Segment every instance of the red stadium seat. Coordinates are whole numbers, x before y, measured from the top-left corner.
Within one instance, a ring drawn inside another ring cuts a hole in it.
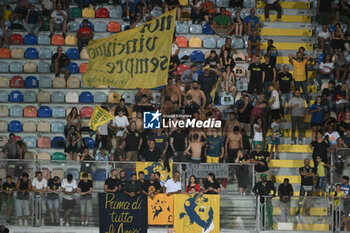
[[[11,79],[10,83],[11,87],[16,88],[20,88],[24,87],[24,81],[22,77],[20,76],[13,76]]]
[[[177,73],[178,75],[182,75],[184,72],[184,71],[189,69],[189,68],[186,64],[182,64],[180,65],[179,65],[177,69]]]
[[[65,40],[63,36],[61,35],[56,34],[54,35],[53,36],[51,40],[51,44],[54,45],[63,45],[65,44]]]
[[[45,136],[41,136],[38,140],[37,144],[39,148],[51,148],[51,140],[50,138]]]
[[[11,52],[9,48],[0,48],[0,58],[6,58],[4,59],[8,58],[11,58]]]
[[[82,62],[79,68],[79,73],[85,73],[87,70],[87,63],[84,62],[83,64]]]
[[[24,117],[37,117],[37,108],[34,106],[26,106],[24,109],[24,114],[23,112]]]
[[[107,31],[110,32],[120,32],[121,28],[120,30],[120,24],[118,22],[114,21],[110,22],[109,22],[107,27]]]
[[[98,8],[95,15],[96,18],[109,18],[109,13],[108,9],[104,8]]]
[[[23,38],[21,34],[12,34],[10,38],[10,44],[22,45],[23,43]]]
[[[80,112],[81,117],[84,118],[90,118],[92,116],[93,110],[91,107],[83,107]]]
[[[186,38],[182,36],[178,36],[177,38],[176,36],[176,43],[179,48],[184,48],[188,47],[188,43]]]

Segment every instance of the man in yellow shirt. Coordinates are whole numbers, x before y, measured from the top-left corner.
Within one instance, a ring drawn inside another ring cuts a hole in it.
[[[307,86],[306,71],[306,66],[310,58],[309,56],[305,56],[303,57],[301,53],[298,50],[296,57],[293,57],[293,55],[289,55],[289,61],[293,66],[293,75],[295,87],[296,90],[300,90],[300,86],[302,89],[304,94],[304,98],[306,99],[308,106],[310,102]]]

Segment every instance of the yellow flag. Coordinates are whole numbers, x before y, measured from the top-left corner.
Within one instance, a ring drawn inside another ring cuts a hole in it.
[[[147,201],[148,209],[148,224],[151,225],[172,225],[173,223],[173,217],[174,195],[169,196],[166,194],[156,194],[153,199],[150,197],[148,197],[148,203]],[[152,187],[154,186],[149,186]]]
[[[90,119],[89,125],[92,130],[96,131],[98,127],[114,119],[114,117],[106,111],[99,106],[97,104],[94,109],[93,113]]]
[[[83,84],[89,87],[94,87],[100,85],[107,85],[123,89],[144,88],[155,88],[166,84],[171,54],[172,45],[176,14],[176,10],[174,9],[136,28],[121,32],[109,37],[91,41],[87,47],[90,60],[87,66],[87,72],[82,75]]]
[[[167,167],[165,166],[163,162],[136,162],[136,171],[137,173],[141,171],[143,171],[145,175],[145,179],[149,179],[149,177],[150,173],[155,172],[159,172],[161,181],[165,182],[166,181],[172,178],[173,168],[173,163],[171,162],[169,162],[169,166],[170,170],[168,171]]]

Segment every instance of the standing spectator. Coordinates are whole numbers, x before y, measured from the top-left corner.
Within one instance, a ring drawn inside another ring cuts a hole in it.
[[[349,216],[350,210],[350,196],[349,198],[350,190],[349,177],[347,176],[342,176],[341,180],[342,184],[341,185],[341,189],[346,197],[343,201],[344,207],[344,214],[345,216]]]
[[[304,99],[301,98],[299,90],[295,90],[294,97],[291,98],[288,103],[288,107],[286,108],[290,109],[291,118],[292,126],[292,144],[296,144],[295,130],[297,129],[298,130],[298,134],[299,144],[302,144],[302,133],[304,121],[305,113],[305,106]]]
[[[115,193],[121,190],[121,183],[117,176],[118,173],[116,169],[113,169],[111,172],[111,177],[106,180],[104,186],[104,191],[108,193]]]
[[[58,176],[55,176],[51,179],[49,179],[48,184],[48,190],[47,200],[48,208],[50,212],[50,216],[51,224],[54,225],[58,225],[59,223],[59,194],[61,191],[61,185],[60,180]],[[63,226],[63,221],[62,224]]]
[[[251,132],[250,117],[252,112],[253,106],[250,101],[250,97],[247,95],[245,95],[243,101],[244,102],[240,104],[238,108],[238,121],[240,122],[242,129],[247,136],[249,137],[251,136]]]
[[[180,78],[182,83],[184,83],[186,86],[186,88],[184,89],[188,90],[190,85],[191,85],[193,81],[197,81],[198,79],[198,72],[197,74],[198,66],[196,64],[192,64],[190,68],[190,69],[184,71]]]
[[[187,133],[179,127],[176,127],[176,131],[175,129],[170,135],[170,140],[169,138],[170,143],[170,147],[172,150],[174,154],[173,159],[174,162],[185,162],[186,160],[186,156],[185,158],[184,152],[187,147]]]
[[[279,148],[280,142],[281,126],[280,117],[278,116],[276,116],[272,118],[273,122],[271,124],[271,132],[270,139],[271,143],[270,154],[271,159],[273,156],[273,151],[275,146],[275,159],[279,159]]]
[[[322,161],[320,156],[316,156],[316,160],[317,164],[315,164],[315,168],[317,165],[317,175],[316,173],[317,179],[316,183],[317,195],[320,196],[324,197],[325,175],[325,167],[332,168],[332,167],[335,168],[335,167],[330,165],[323,162]]]
[[[266,97],[269,98],[269,86],[274,84],[276,83],[277,71],[275,67],[271,62],[269,56],[265,56],[265,62],[263,65],[265,74],[264,85],[264,89]]]
[[[336,147],[337,141],[340,136],[338,132],[336,131],[334,131],[334,125],[332,123],[327,126],[327,133],[326,131],[325,136],[326,140],[328,140],[330,146],[332,147]]]
[[[122,109],[119,109],[118,111],[118,115],[112,120],[111,127],[110,127],[114,132],[116,136],[115,141],[116,149],[119,145],[119,141],[123,138],[124,133],[126,132],[126,128],[129,126],[129,122],[127,117],[124,114]]]
[[[203,194],[220,194],[221,190],[221,188],[219,182],[215,179],[215,175],[213,173],[209,173],[207,176],[207,180],[204,184]]]
[[[274,10],[277,11],[277,22],[280,22],[281,20],[281,15],[282,11],[281,4],[280,6],[279,0],[266,0],[265,9],[264,7],[265,15],[266,22],[268,22],[270,21],[269,16],[269,12],[270,10]]]
[[[6,207],[6,222],[9,223],[12,215],[14,204],[14,198],[13,194],[15,190],[16,192],[16,184],[12,181],[12,177],[11,176],[7,176],[6,178],[6,182],[2,185],[1,190],[3,192],[4,192],[3,196],[5,205]]]
[[[146,180],[142,185],[142,193],[152,198],[154,198],[154,196],[161,192],[161,187],[160,183],[156,178],[156,176],[154,172],[151,172],[149,176],[149,180]]]
[[[254,63],[251,63],[248,68],[247,83],[248,81],[248,93],[251,94],[259,94],[263,92],[263,84],[265,77],[265,73],[263,69],[263,67],[260,63],[260,60],[258,56],[254,58]]]
[[[42,21],[39,12],[35,11],[34,5],[31,5],[30,8],[29,8],[23,24],[24,29],[29,33],[37,35],[42,25]]]
[[[316,132],[319,130],[321,130],[321,127],[323,123],[324,113],[325,115],[325,109],[323,105],[322,104],[322,100],[321,96],[318,96],[316,99],[315,103],[310,107],[310,110],[312,114],[311,120],[310,121],[313,133],[312,138],[314,141],[316,138]]]
[[[177,20],[180,21],[181,16],[181,12],[179,0],[166,0],[164,3],[164,7],[165,13],[168,12],[168,11],[176,8],[177,14]]]
[[[148,147],[143,150],[141,154],[141,161],[149,161],[158,162],[160,158],[162,153],[155,145],[155,141],[153,140],[148,140],[147,145],[148,143]]]
[[[139,159],[139,152],[141,148],[141,146],[143,142],[141,135],[141,133],[137,130],[136,129],[136,123],[135,121],[131,121],[130,125],[124,134],[124,138],[126,143],[125,149],[126,153],[126,160],[129,161],[138,161]]]
[[[263,125],[262,119],[261,117],[257,117],[253,125],[253,134],[254,132],[253,139],[253,148],[255,151],[256,145],[260,144],[263,149],[263,136],[262,123]]]
[[[330,41],[331,37],[331,33],[329,32],[328,27],[325,23],[323,26],[322,24],[322,30],[318,33],[317,37],[319,42],[319,46],[323,52],[324,50],[325,52],[325,44]]]
[[[47,185],[47,181],[43,176],[42,172],[38,171],[35,178],[33,179],[32,184],[32,191],[34,192],[34,196],[36,203],[38,200],[38,205],[37,205],[39,209],[35,209],[36,217],[36,226],[45,226],[44,217],[45,219],[46,209],[46,199]],[[42,219],[38,219],[40,211],[41,211],[41,215]]]
[[[268,163],[271,159],[271,154],[270,157],[266,151],[262,151],[262,148],[260,144],[257,144],[254,152],[253,150],[250,155],[251,159],[251,163],[256,164],[256,166],[254,167],[256,174],[256,180],[263,174],[265,174],[266,175],[268,180],[270,180],[270,173],[268,165]]]
[[[191,175],[189,179],[189,182],[187,186],[186,187],[186,193],[190,194],[199,193],[200,193],[200,186],[197,182],[197,180],[195,176],[193,175]]]
[[[193,24],[197,24],[195,23],[201,24],[202,21],[201,16],[201,1],[199,0],[192,0],[190,7],[191,7],[191,19]]]
[[[267,55],[269,58],[270,64],[274,67],[276,66],[276,62],[278,53],[277,48],[273,45],[274,41],[271,39],[269,39],[267,43],[268,44],[267,51]]]
[[[212,103],[213,99],[212,96],[212,91],[215,90],[217,81],[217,77],[218,78],[215,72],[210,70],[207,66],[204,70],[203,74],[198,77],[198,84],[200,85],[200,89],[202,90],[205,95],[206,99],[206,103],[204,106],[204,107]]]
[[[336,80],[339,81],[346,81],[348,73],[349,65],[345,57],[345,55],[343,51],[341,52],[340,52],[338,57],[336,59],[334,63],[335,68],[336,72]]]
[[[79,182],[78,186],[80,197],[81,220],[81,225],[86,226],[88,226],[89,219],[92,215],[92,200],[93,184],[92,180],[88,180],[88,173],[83,173],[82,176],[83,179]]]
[[[168,139],[166,135],[165,134],[162,129],[155,129],[156,133],[152,133],[150,137],[149,136],[149,140],[153,140],[155,142],[155,146],[161,153],[161,159],[164,160],[165,158],[169,143],[168,144]]]
[[[201,162],[202,148],[204,146],[205,142],[203,141],[201,141],[201,137],[197,133],[188,137],[190,138],[189,143],[184,153],[186,155],[190,155],[189,162],[195,163],[199,163]]]
[[[225,143],[225,153],[226,161],[229,163],[234,163],[234,160],[235,162],[239,150],[243,148],[243,139],[242,135],[238,126],[236,126],[233,128],[233,132],[231,132],[227,135]]]
[[[211,25],[212,30],[218,35],[220,36],[220,32],[224,30],[226,31],[225,36],[228,36],[233,30],[233,29],[230,17],[226,15],[226,9],[225,7],[221,7],[220,10],[220,14],[218,15],[214,18],[214,22]]]
[[[192,84],[192,89],[188,90],[185,97],[186,105],[186,106],[191,112],[192,113],[193,111],[193,107],[204,109],[204,108],[206,105],[206,96],[203,91],[199,88],[199,85],[197,81],[193,81]]]
[[[63,38],[64,37],[66,36],[66,32],[68,19],[67,13],[65,11],[62,7],[62,3],[58,1],[57,6],[55,10],[54,9],[50,16],[50,37],[52,37],[54,32],[54,30],[62,30],[63,34]]]
[[[91,39],[93,39],[94,34],[88,25],[88,20],[86,19],[84,19],[82,23],[83,23],[83,27],[80,28],[77,33],[78,43],[78,48],[79,52],[81,51],[83,47],[86,47]]]
[[[131,176],[131,180],[127,182],[126,183],[124,190],[124,193],[131,197],[135,197],[141,193],[142,187],[141,182],[138,182],[137,180],[136,173],[133,173]]]
[[[240,149],[237,154],[237,159],[236,157],[235,163],[239,163],[239,166],[236,166],[235,169],[236,175],[237,177],[240,194],[241,196],[245,196],[246,195],[245,191],[247,187],[248,183],[248,181],[247,177],[249,177],[249,170],[247,164],[249,164],[251,160],[248,156],[249,155],[244,155]]]
[[[9,135],[9,140],[4,146],[2,149],[3,153],[4,151],[5,158],[10,159],[18,159],[18,152],[19,152],[18,148],[15,134],[11,133]]]
[[[5,22],[3,18],[4,17],[0,17],[0,48],[5,47],[5,48],[7,47],[9,43],[8,39],[7,30],[5,26]]]
[[[241,10],[243,7],[243,0],[230,0],[229,3],[229,7],[231,7],[235,9],[236,10]]]
[[[179,182],[180,176],[180,174],[177,170],[174,174],[173,179],[168,179],[165,183],[163,188],[163,192],[167,194],[169,196],[173,194],[177,194],[181,193],[182,185],[180,181]]]
[[[331,47],[336,50],[343,51],[345,49],[344,44],[345,44],[344,37],[344,33],[342,31],[340,23],[338,23],[335,25],[335,29],[336,30],[332,31],[332,38],[330,44],[331,42]]]
[[[276,90],[275,89],[272,83],[268,86],[269,92],[271,92],[271,98],[270,96],[269,106],[271,109],[271,113],[272,119],[279,119],[281,115],[280,102],[280,97],[278,91]]]
[[[323,134],[321,131],[317,131],[315,140],[311,142],[310,146],[313,151],[312,156],[314,163],[315,167],[317,163],[316,157],[319,156],[324,163],[327,163],[328,159],[328,155],[329,145],[328,141],[324,139]],[[314,171],[317,172],[317,171],[318,170]]]
[[[241,17],[241,13],[240,11],[236,11],[235,16],[233,19],[233,21],[234,35],[237,37],[242,37],[243,33],[243,19]]]
[[[234,127],[237,126],[240,128],[241,127],[240,123],[237,119],[237,114],[234,112],[230,112],[229,115],[229,119],[225,121],[225,126],[223,132],[223,136],[225,137],[232,132],[233,132]]]
[[[67,117],[67,129],[71,129],[71,126],[74,126],[75,130],[80,131],[81,127],[81,118],[78,111],[76,107],[72,107],[71,111],[70,112]]]
[[[30,192],[32,188],[31,181],[30,181],[28,173],[23,173],[21,177],[17,180],[16,187],[17,194],[16,197],[15,206],[16,210],[16,214],[19,219],[19,225],[22,226],[28,226],[28,217],[30,213],[29,204],[29,192]]]
[[[257,30],[253,30],[251,34],[248,38],[248,47],[247,51],[248,55],[248,62],[250,62],[254,56],[258,58],[259,60],[260,50],[260,43],[261,39],[259,35],[258,34]]]
[[[105,152],[108,148],[109,137],[108,136],[108,126],[109,122],[106,123],[98,127],[96,134],[94,146],[92,157],[95,157],[97,151],[101,143],[101,157],[104,158],[105,156]]]
[[[327,79],[334,80],[334,74],[333,76],[334,69],[334,65],[332,61],[331,62],[331,58],[330,54],[326,54],[323,60],[320,64],[319,66],[319,70],[316,78],[318,83],[319,88],[321,89],[322,83],[322,79]]]
[[[282,214],[283,220],[281,221],[287,222],[288,220],[289,213],[290,209],[291,198],[293,195],[293,188],[291,184],[289,183],[289,179],[287,178],[285,178],[283,183],[279,185],[278,191],[278,195],[280,198],[280,203],[279,203],[281,211],[281,216]]]
[[[302,86],[302,90],[308,106],[310,102],[307,88],[306,71],[306,66],[310,58],[309,56],[305,56],[303,57],[300,51],[298,51],[295,59],[292,55],[289,55],[289,61],[293,66],[293,75],[295,87],[295,89],[299,90]]]
[[[121,189],[119,190],[123,192],[125,188],[127,182],[125,170],[121,170],[119,173],[119,177]],[[141,180],[141,177],[140,178]]]
[[[250,36],[254,30],[258,30],[259,24],[259,20],[257,16],[255,14],[255,10],[253,7],[250,11],[250,15],[246,16],[243,21],[244,25],[244,29],[247,35],[248,34]]]
[[[317,0],[317,9],[318,19],[318,23],[322,25],[327,25],[331,23],[332,15],[332,0]]]
[[[114,116],[116,116],[118,113],[119,109],[122,109],[124,115],[129,118],[129,114],[127,106],[125,104],[125,100],[124,98],[120,98],[119,103],[116,107],[114,112]]]
[[[165,98],[166,100],[168,96],[176,109],[182,108],[181,107],[181,101],[182,103],[181,94],[179,88],[174,84],[173,79],[172,77],[169,77],[167,81],[167,85],[162,89],[161,96],[161,106],[165,107],[164,106]]]
[[[61,220],[62,226],[64,222],[65,224],[65,226],[70,226],[70,216],[73,209],[76,203],[75,204],[74,194],[77,190],[77,186],[75,178],[74,180],[72,174],[68,174],[66,178],[62,180],[62,189],[63,193],[62,198],[62,207],[64,211],[64,217],[62,222]]]
[[[340,198],[341,200],[344,196],[344,192],[341,190],[341,186],[340,184],[336,184],[335,189],[336,187],[335,191],[332,192],[328,194],[328,197],[332,197],[333,199],[333,210],[334,208],[333,215],[333,225],[334,227],[333,232],[337,231],[335,229],[338,221],[341,216],[341,210],[339,205],[340,203]]]
[[[287,65],[283,65],[283,71],[278,74],[277,79],[277,84],[279,88],[279,92],[281,97],[282,103],[281,102],[282,107],[284,107],[286,102],[288,103],[290,98],[291,98],[291,93],[293,86],[293,78],[291,73],[289,73],[289,66]]]
[[[54,54],[51,58],[52,62],[51,63],[51,70],[54,74],[55,72],[55,76],[58,77],[60,73],[64,73],[64,77],[66,81],[69,78],[70,74],[70,72],[68,68],[65,67],[70,63],[69,57],[68,59],[67,55],[62,52],[62,47],[59,46],[57,49],[57,53]]]
[[[300,196],[303,197],[304,197],[306,192],[307,196],[312,196],[313,192],[313,179],[315,176],[315,170],[314,168],[310,166],[310,160],[308,159],[304,159],[304,167],[299,168],[299,173],[301,177],[301,183],[300,192]]]
[[[212,131],[212,135],[208,135],[207,139],[208,139],[206,146],[206,162],[209,163],[219,163],[219,159],[223,158],[224,154],[224,150],[223,141],[222,137],[218,135],[218,128],[213,128]]]

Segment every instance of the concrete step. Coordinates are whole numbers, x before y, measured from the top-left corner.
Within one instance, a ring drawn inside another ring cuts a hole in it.
[[[275,176],[276,175],[288,176],[289,175],[298,176],[299,174],[299,168],[281,168],[271,167],[269,163],[270,170],[270,174]],[[302,160],[295,160],[298,161],[304,161]]]
[[[310,3],[308,2],[289,2],[281,1],[279,2],[283,10],[284,9],[309,9],[310,7]],[[259,8],[264,8],[266,4],[265,3],[264,1],[257,1],[256,3],[256,7]]]
[[[307,36],[311,37],[312,35],[312,30],[310,29],[302,29],[294,28],[296,29],[280,28],[260,28],[259,31],[260,35],[267,36],[290,36],[292,37]]]
[[[299,23],[311,23],[312,16],[308,15],[282,15],[281,18],[281,22],[286,23],[290,22]],[[277,22],[277,14],[270,14],[269,16],[270,22]],[[265,16],[263,15],[258,15],[259,21],[262,22],[266,22]]]
[[[303,47],[306,49],[304,50],[313,51],[314,48],[313,43],[306,43],[298,42],[300,43],[291,42],[293,43],[287,42],[274,42],[274,44],[273,44],[277,49],[278,51],[283,50],[297,50],[301,47]],[[260,48],[266,50],[268,46],[267,43],[268,42],[261,42]]]
[[[280,152],[279,155],[281,160],[304,160],[306,158],[311,158],[312,154],[313,153],[303,153],[287,152]]]
[[[261,28],[280,29],[308,29],[312,30],[313,28],[312,24],[310,23],[299,23],[287,22],[283,23],[279,22],[263,22],[261,23],[260,24]],[[284,34],[279,34],[282,35]]]
[[[304,166],[304,161],[302,160],[278,160],[272,159],[269,164],[269,167],[272,168],[299,168]],[[311,166],[314,167],[313,161],[314,160],[310,161]]]

